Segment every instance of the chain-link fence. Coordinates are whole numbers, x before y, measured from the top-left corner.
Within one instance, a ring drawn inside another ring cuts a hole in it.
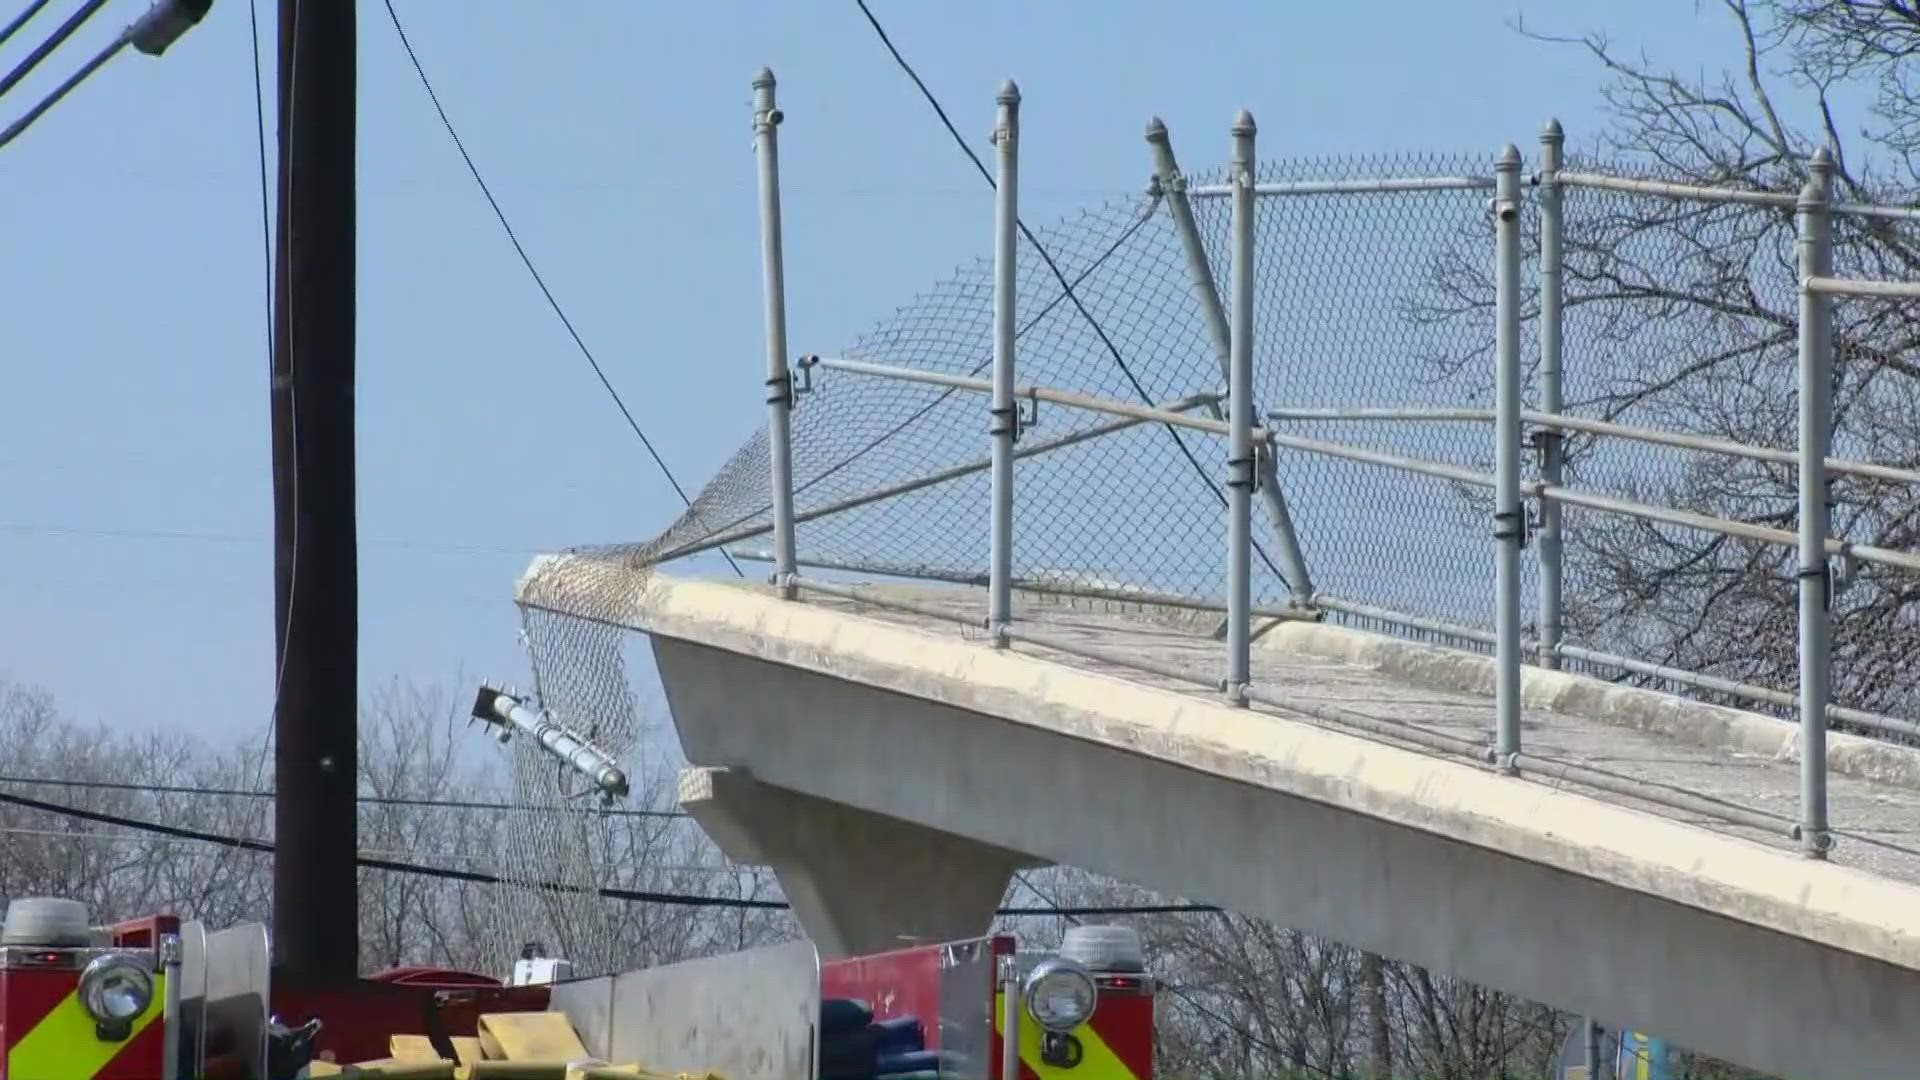
[[[1228,476],[1227,392],[1236,184],[1253,184],[1253,421],[1272,451],[1282,515],[1253,513],[1251,599],[1256,606],[1474,649],[1496,645],[1497,461],[1504,430],[1521,442],[1517,651],[1531,659],[1792,716],[1800,681],[1802,565],[1797,555],[1803,290],[1796,199],[1809,171],[1790,162],[1763,189],[1692,189],[1614,165],[1576,158],[1555,169],[1500,172],[1493,154],[1267,163],[1250,171],[1157,176],[1144,193],[1118,198],[1017,240],[1015,348],[1021,417],[1014,453],[1012,579],[1027,587],[1095,596],[1163,596],[1228,613]],[[844,349],[769,378],[774,403],[789,402],[796,565],[985,586],[991,573],[991,395],[996,333],[995,265],[986,259],[958,270]],[[1915,645],[1912,470],[1920,460],[1912,297],[1834,300],[1831,501],[1840,554],[1832,592],[1834,719],[1887,735],[1920,710],[1898,672]],[[712,548],[778,561],[767,435],[742,447],[678,520],[647,544],[597,549],[535,570],[521,592],[546,706],[577,714],[617,754],[633,734],[619,642],[652,565]],[[1916,277],[1915,222],[1899,213],[1836,204],[1832,217],[1834,274],[1878,281]],[[592,838],[528,837],[527,858],[565,846],[587,861]],[[1495,377],[1504,358],[1519,372],[1519,410],[1503,409]],[[1502,300],[1495,241],[1511,245],[1515,290]],[[1564,557],[1536,542],[1557,516]],[[565,805],[566,791],[548,786],[523,795]],[[1288,556],[1296,540],[1310,588]]]
[[[1770,191],[1751,191],[1754,201],[1716,201],[1671,191],[1574,186],[1566,187],[1566,413],[1601,421],[1697,436],[1768,453],[1769,460],[1572,432],[1566,456],[1569,484],[1634,500],[1789,533],[1798,526],[1800,279],[1795,197],[1806,173],[1783,168]],[[1749,708],[1788,715],[1798,682],[1798,560],[1790,546],[1576,508],[1569,512],[1566,611],[1568,641],[1661,667],[1741,684],[1755,692],[1721,693],[1684,680],[1652,678],[1664,690],[1695,693]],[[1911,351],[1914,303],[1864,299],[1834,305],[1831,459],[1898,470],[1916,463],[1914,370],[1903,357]],[[1833,598],[1835,701],[1845,709],[1899,717],[1920,715],[1909,689],[1891,674],[1890,659],[1910,649],[1897,632],[1914,578],[1909,570],[1841,558]],[[1834,467],[1828,484],[1834,536],[1844,542],[1911,551],[1911,483]],[[1840,211],[1832,215],[1834,273],[1867,280],[1911,277],[1915,221]],[[1637,170],[1578,162],[1573,168],[1606,177],[1659,182]]]

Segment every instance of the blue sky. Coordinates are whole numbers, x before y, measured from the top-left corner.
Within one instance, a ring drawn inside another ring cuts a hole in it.
[[[271,708],[273,599],[263,267],[248,8],[242,0],[218,0],[209,19],[160,60],[125,54],[0,154],[0,231],[9,268],[0,343],[0,676],[44,686],[77,717],[126,728],[184,727],[222,740],[260,733]],[[763,354],[748,79],[765,62],[780,75],[791,345],[831,352],[936,278],[991,246],[991,197],[851,2],[677,4],[590,0],[543,6],[492,0],[395,0],[453,120],[557,295],[683,481],[697,487],[760,421]],[[378,3],[360,4],[359,491],[363,681],[524,672],[510,590],[532,552],[578,543],[642,539],[670,521],[679,506],[526,276],[437,121]],[[1718,6],[1650,0],[1598,4],[1393,0],[1364,4],[1218,3],[1185,14],[1147,1],[943,4],[871,0],[894,39],[982,152],[999,80],[1011,74],[1023,87],[1022,214],[1035,224],[1146,181],[1145,118],[1163,115],[1190,167],[1219,161],[1236,108],[1256,112],[1263,156],[1474,150],[1531,141],[1547,115],[1560,115],[1576,144],[1602,125],[1596,68],[1583,53],[1525,40],[1507,22],[1563,33],[1598,28],[1682,66],[1720,67],[1729,38]],[[9,120],[147,2],[115,0],[85,33],[0,105]],[[0,55],[8,67],[57,21],[49,12]],[[261,0],[262,58],[271,95],[274,3]]]

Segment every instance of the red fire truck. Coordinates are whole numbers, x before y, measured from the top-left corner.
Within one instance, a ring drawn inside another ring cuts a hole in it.
[[[1153,1080],[1154,987],[1135,934],[1119,927],[1075,927],[1056,952],[1024,952],[1010,934],[912,947],[882,954],[821,962],[808,942],[796,942],[608,976],[517,987],[479,974],[408,967],[327,991],[272,986],[267,930],[257,923],[213,931],[163,915],[105,927],[91,927],[84,906],[67,900],[30,899],[10,903],[0,936],[0,1080],[293,1080],[313,1060],[347,1063],[387,1058],[394,1035],[420,1035],[452,1062],[454,1037],[477,1035],[489,1014],[560,1011],[593,1057],[669,1073],[716,1074],[730,1080]]]

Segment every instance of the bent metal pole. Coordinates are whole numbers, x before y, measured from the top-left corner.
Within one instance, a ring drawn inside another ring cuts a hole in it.
[[[994,134],[998,169],[996,185],[994,265],[994,336],[990,431],[992,442],[990,588],[988,624],[997,645],[1006,645],[1005,632],[1011,622],[1014,445],[1019,421],[1014,400],[1017,264],[1017,163],[1019,90],[1009,78],[998,93],[998,121]]]
[[[1158,117],[1151,118],[1145,132],[1154,160],[1154,177],[1166,202],[1186,260],[1190,283],[1219,366],[1223,387],[1231,381],[1231,332],[1207,254],[1194,217],[1184,176],[1180,172],[1165,123]],[[1309,608],[1315,590],[1280,483],[1272,448],[1261,438],[1257,443],[1260,493],[1279,544],[1283,568],[1296,607]],[[1217,406],[1211,410],[1216,419],[1222,418]]]

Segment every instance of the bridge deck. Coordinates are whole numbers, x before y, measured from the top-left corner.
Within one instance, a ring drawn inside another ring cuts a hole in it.
[[[1532,755],[1586,764],[1654,784],[1793,819],[1798,804],[1798,762],[1787,757],[1674,738],[1579,712],[1530,707],[1523,711],[1523,748]],[[1303,703],[1331,706],[1381,721],[1404,723],[1471,738],[1482,738],[1494,728],[1494,702],[1485,694],[1426,686],[1376,667],[1299,652],[1269,633],[1253,652],[1253,682]],[[1222,670],[1223,648],[1209,633],[1218,616],[1087,600],[1068,601],[1024,595],[1016,598],[1016,620],[1047,636],[1213,678]],[[1829,781],[1830,819],[1839,835],[1831,858],[1836,863],[1920,885],[1920,789],[1835,771]],[[863,585],[874,604],[803,590],[805,602],[925,630],[984,639],[986,633],[918,612],[882,605],[890,600],[964,616],[980,627],[984,619],[985,594],[978,589]],[[1799,842],[1780,830],[1768,832],[1575,783],[1568,785],[1589,796],[1776,847],[1796,849]],[[1213,693],[1203,686],[1022,642],[1015,649],[1087,671],[1195,696]],[[1252,708],[1300,719],[1313,718],[1257,702]],[[1565,780],[1533,770],[1528,776],[1543,783],[1568,784]]]

